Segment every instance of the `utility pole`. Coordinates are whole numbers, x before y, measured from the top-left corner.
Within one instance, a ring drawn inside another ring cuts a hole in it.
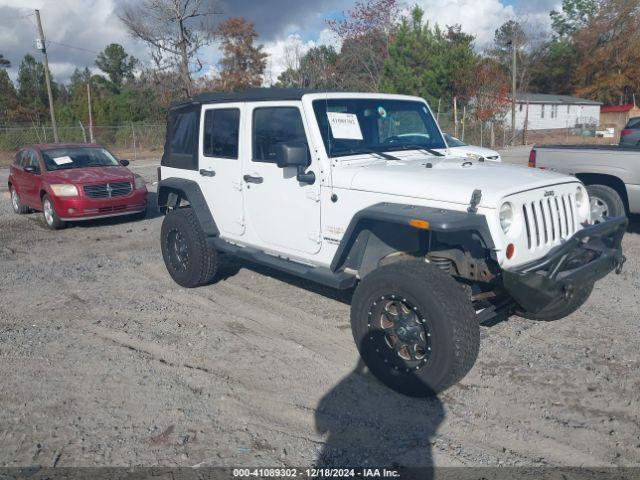
[[[93,125],[92,112],[91,90],[90,83],[90,79],[87,83],[87,89],[88,107],[89,123],[90,143],[94,143]]]
[[[514,34],[512,38],[511,47],[512,45],[512,96],[511,129],[511,134],[512,138],[511,143],[513,145],[515,138],[516,116],[517,76],[517,46],[516,39]]]
[[[46,50],[46,43],[41,21],[40,17],[40,13],[37,8],[35,11],[39,33],[39,44],[38,46],[43,54],[44,58],[44,62],[45,78],[47,89],[51,119],[53,131],[54,142],[58,144],[59,140],[57,126],[54,109],[53,98],[50,78],[49,73],[48,58]]]

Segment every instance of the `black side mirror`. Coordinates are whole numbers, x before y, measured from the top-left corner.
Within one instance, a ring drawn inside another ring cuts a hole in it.
[[[24,171],[27,173],[34,174],[39,174],[40,172],[39,168],[35,166],[31,165],[29,165],[24,167]]]
[[[125,166],[125,167],[129,165],[131,163],[127,160],[125,159],[121,159],[119,163],[123,166]]]
[[[305,141],[293,141],[291,142],[285,142],[276,144],[274,148],[274,152],[277,159],[277,166],[280,168],[293,167],[297,167],[297,180],[302,183],[311,184],[315,184],[315,174],[312,172],[304,172],[310,163],[310,157],[308,145]]]

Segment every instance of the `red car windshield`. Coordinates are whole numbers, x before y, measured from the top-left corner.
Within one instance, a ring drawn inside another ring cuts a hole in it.
[[[72,147],[66,148],[49,149],[42,152],[43,157],[47,171],[52,171],[65,169],[95,167],[112,166],[116,166],[120,164],[114,156],[105,149],[96,147]]]

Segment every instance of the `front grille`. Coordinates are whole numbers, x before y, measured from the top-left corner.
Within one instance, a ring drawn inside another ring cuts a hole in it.
[[[576,231],[576,209],[574,196],[570,194],[546,197],[540,200],[524,203],[523,208],[527,237],[528,248],[532,250],[543,248],[556,244],[572,236]]]
[[[94,185],[88,185],[83,187],[84,194],[91,198],[108,198],[126,196],[132,191],[132,187],[130,182],[115,182],[113,183]]]

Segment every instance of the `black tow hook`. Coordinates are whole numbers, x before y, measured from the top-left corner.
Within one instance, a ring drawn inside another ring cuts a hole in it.
[[[626,256],[622,255],[620,255],[616,260],[616,267],[615,272],[618,276],[622,273],[623,267],[627,260]]]

